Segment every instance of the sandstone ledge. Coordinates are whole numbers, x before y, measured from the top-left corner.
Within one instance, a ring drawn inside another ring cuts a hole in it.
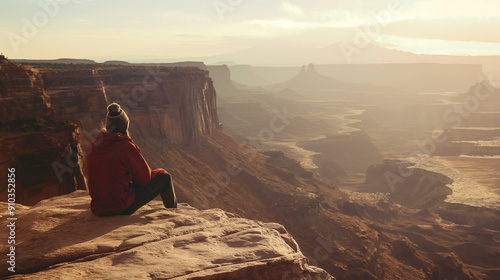
[[[259,222],[242,218],[219,209],[213,209],[201,211],[186,204],[180,204],[178,210],[165,210],[160,201],[153,201],[131,216],[97,217],[91,214],[89,207],[90,199],[86,191],[77,191],[70,194],[45,200],[32,207],[17,206],[18,219],[16,223],[16,272],[24,275],[13,275],[10,279],[215,279],[334,279],[330,275],[321,269],[309,265],[291,235],[279,224]],[[0,276],[6,276],[7,263],[0,263]],[[2,220],[5,221],[7,207],[1,202]],[[1,254],[5,256],[8,249],[6,245],[2,245]],[[2,239],[6,240],[6,234],[3,230]]]

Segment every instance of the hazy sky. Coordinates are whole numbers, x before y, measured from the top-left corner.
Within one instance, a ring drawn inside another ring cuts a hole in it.
[[[500,1],[495,0],[275,0],[80,0],[0,0],[0,51],[12,58],[58,58],[62,57],[108,59],[195,57],[228,53],[256,47],[279,47],[288,46],[321,48],[340,42],[356,43],[363,36],[368,35],[371,43],[392,48],[420,53],[453,54],[500,54]]]

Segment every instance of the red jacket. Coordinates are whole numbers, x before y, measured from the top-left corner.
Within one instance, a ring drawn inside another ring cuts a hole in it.
[[[96,215],[115,215],[120,214],[130,207],[134,201],[135,197],[134,189],[130,186],[130,182],[143,186],[147,185],[157,174],[167,172],[163,169],[159,169],[152,171],[143,157],[139,148],[130,137],[117,133],[101,132],[87,149],[87,161],[88,187],[91,198],[91,210]]]

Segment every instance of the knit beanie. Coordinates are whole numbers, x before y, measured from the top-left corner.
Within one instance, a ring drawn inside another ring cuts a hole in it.
[[[106,130],[111,133],[118,132],[123,133],[121,134],[126,134],[127,131],[129,126],[129,119],[127,115],[120,105],[116,103],[111,103],[113,104],[108,105],[107,110],[108,111],[106,121]]]

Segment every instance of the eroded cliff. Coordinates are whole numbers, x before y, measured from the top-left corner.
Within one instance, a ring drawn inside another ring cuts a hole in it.
[[[411,163],[397,160],[385,160],[381,165],[372,166],[367,169],[365,182],[360,186],[359,190],[367,192],[373,192],[390,193],[391,199],[396,202],[407,207],[415,209],[426,209],[433,210],[437,209],[452,191],[449,186],[453,183],[452,179],[444,175],[434,172],[418,168],[413,168]]]
[[[79,131],[77,126],[67,121],[63,122],[57,121],[49,98],[44,90],[43,82],[38,71],[11,62],[0,56],[0,106],[1,110],[0,127],[0,152],[2,156],[0,160],[0,176],[6,179],[8,168],[14,168],[17,174],[24,174],[16,179],[16,202],[31,205],[43,199],[57,195],[69,193],[78,189],[85,189],[85,178],[82,171],[82,153],[79,143]],[[0,188],[0,196],[7,197],[7,184],[2,184]]]
[[[186,144],[194,141],[202,135],[208,135],[215,129],[220,128],[216,108],[216,96],[212,81],[206,71],[197,68],[185,67],[131,66],[129,67],[109,67],[80,70],[59,70],[45,69],[41,72],[46,92],[50,97],[58,117],[64,120],[71,120],[79,124],[82,128],[86,141],[91,141],[105,120],[106,111],[106,105],[112,102],[120,103],[131,119],[130,131],[133,136],[157,138],[180,144]]]
[[[20,176],[17,187],[17,202],[30,205],[46,198],[80,189],[85,189],[84,164],[84,155],[89,144],[93,141],[105,122],[106,106],[112,102],[118,102],[123,106],[131,119],[130,129],[132,137],[161,139],[170,143],[183,144],[191,143],[203,135],[209,135],[212,131],[220,128],[216,106],[216,93],[207,71],[191,67],[130,66],[104,66],[96,65],[57,67],[53,65],[40,65],[34,68],[13,63],[2,57],[0,61],[0,95],[2,140],[1,150],[4,155],[0,163],[2,169],[0,173],[6,175],[7,168],[15,167],[21,174],[31,174],[31,176]],[[2,186],[0,193],[6,195],[6,187]]]

